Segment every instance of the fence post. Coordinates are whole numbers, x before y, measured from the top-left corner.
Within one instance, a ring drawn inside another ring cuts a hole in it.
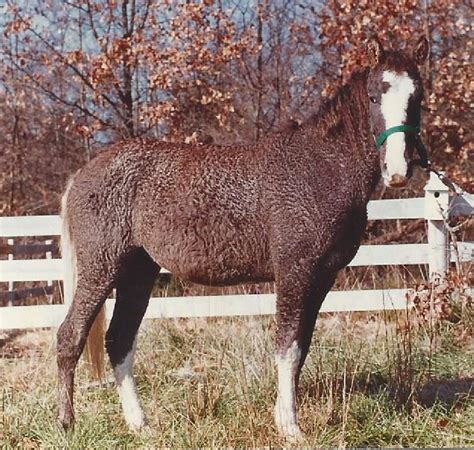
[[[52,251],[47,251],[45,255],[47,260],[48,259],[51,260],[52,258]],[[53,300],[53,295],[47,295],[49,305],[50,304],[52,304]],[[48,287],[53,286],[53,280],[50,279],[46,281]],[[53,241],[54,240],[49,239],[45,241],[45,245],[52,245]]]
[[[8,239],[7,242],[8,246],[12,247],[11,248],[11,253],[9,250],[8,255],[8,260],[11,261],[14,259],[14,239]],[[13,292],[14,286],[14,282],[12,281],[8,281],[8,290],[9,292]],[[8,300],[7,306],[13,306],[13,304],[12,300]]]
[[[449,242],[449,234],[444,221],[448,219],[449,209],[449,189],[444,185],[436,174],[431,171],[429,180],[425,188],[425,219],[427,220],[429,253],[429,276],[431,281],[436,281],[444,278],[449,268],[450,253]]]

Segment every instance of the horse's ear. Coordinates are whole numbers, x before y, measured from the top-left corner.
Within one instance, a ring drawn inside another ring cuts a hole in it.
[[[425,61],[428,55],[429,49],[429,45],[428,40],[423,35],[418,41],[413,53],[413,56],[417,65],[422,65]]]
[[[379,64],[383,62],[385,54],[383,47],[377,37],[372,37],[367,43],[366,49],[367,53],[367,56],[370,67],[374,67]]]

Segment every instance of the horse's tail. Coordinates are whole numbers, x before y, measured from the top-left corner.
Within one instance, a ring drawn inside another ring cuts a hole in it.
[[[106,323],[105,304],[100,307],[100,309],[91,328],[85,346],[85,356],[87,361],[88,361],[92,376],[99,380],[103,378],[105,362],[105,354],[104,349],[105,341]]]
[[[67,202],[69,193],[74,181],[74,176],[69,181],[61,201],[61,215],[62,221],[61,244],[61,253],[64,265],[64,304],[70,307],[73,301],[77,283],[77,261],[75,245],[71,232],[67,208]],[[102,306],[90,330],[86,343],[84,351],[87,362],[88,361],[92,376],[97,379],[101,379],[104,372],[104,361],[105,357],[104,352],[105,330],[105,307]]]

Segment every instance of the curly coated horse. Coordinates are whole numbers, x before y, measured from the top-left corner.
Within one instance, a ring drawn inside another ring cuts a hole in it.
[[[428,43],[422,38],[411,52],[386,51],[375,38],[367,44],[368,67],[355,71],[348,82],[310,118],[300,126],[274,134],[253,145],[218,146],[177,144],[139,139],[111,145],[71,178],[62,201],[63,234],[62,243],[63,258],[70,263],[64,291],[71,306],[58,332],[59,400],[59,421],[66,429],[74,423],[73,404],[74,372],[92,325],[112,289],[116,289],[116,304],[106,336],[106,346],[114,372],[126,422],[133,429],[139,429],[147,422],[138,397],[132,369],[136,335],[148,304],[151,291],[160,269],[164,267],[178,277],[206,285],[229,285],[248,282],[275,281],[277,299],[276,364],[278,375],[278,391],[275,408],[275,421],[280,432],[291,440],[301,436],[296,413],[296,394],[300,372],[308,352],[318,311],[338,272],[348,264],[357,252],[367,223],[367,203],[380,177],[389,188],[406,186],[416,164],[425,164],[419,133],[422,90],[419,68],[427,56]],[[421,158],[414,159],[417,148]]]

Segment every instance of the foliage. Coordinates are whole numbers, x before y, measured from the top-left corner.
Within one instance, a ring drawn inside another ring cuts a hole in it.
[[[415,313],[415,322],[422,327],[429,327],[438,326],[444,322],[457,323],[462,320],[469,322],[462,327],[463,331],[470,328],[473,316],[473,300],[471,295],[469,295],[469,284],[468,277],[456,272],[449,272],[444,280],[440,282],[434,282],[430,284],[423,283],[418,285],[415,289],[409,291],[407,295],[407,302],[412,305]]]
[[[6,167],[0,184],[1,212],[9,214],[54,213],[58,210],[58,198],[67,177],[110,141],[141,135],[180,141],[229,143],[239,141],[254,141],[285,125],[290,118],[302,120],[318,106],[321,97],[330,94],[355,67],[364,64],[364,41],[374,33],[389,47],[412,45],[422,33],[431,43],[430,59],[423,70],[426,83],[424,133],[433,160],[469,189],[471,140],[472,66],[468,63],[472,48],[472,9],[464,0],[447,1],[409,0],[398,2],[387,0],[377,2],[344,0],[298,1],[238,0],[173,1],[131,0],[7,1],[2,6],[0,49],[0,130],[3,138],[0,162]]]

